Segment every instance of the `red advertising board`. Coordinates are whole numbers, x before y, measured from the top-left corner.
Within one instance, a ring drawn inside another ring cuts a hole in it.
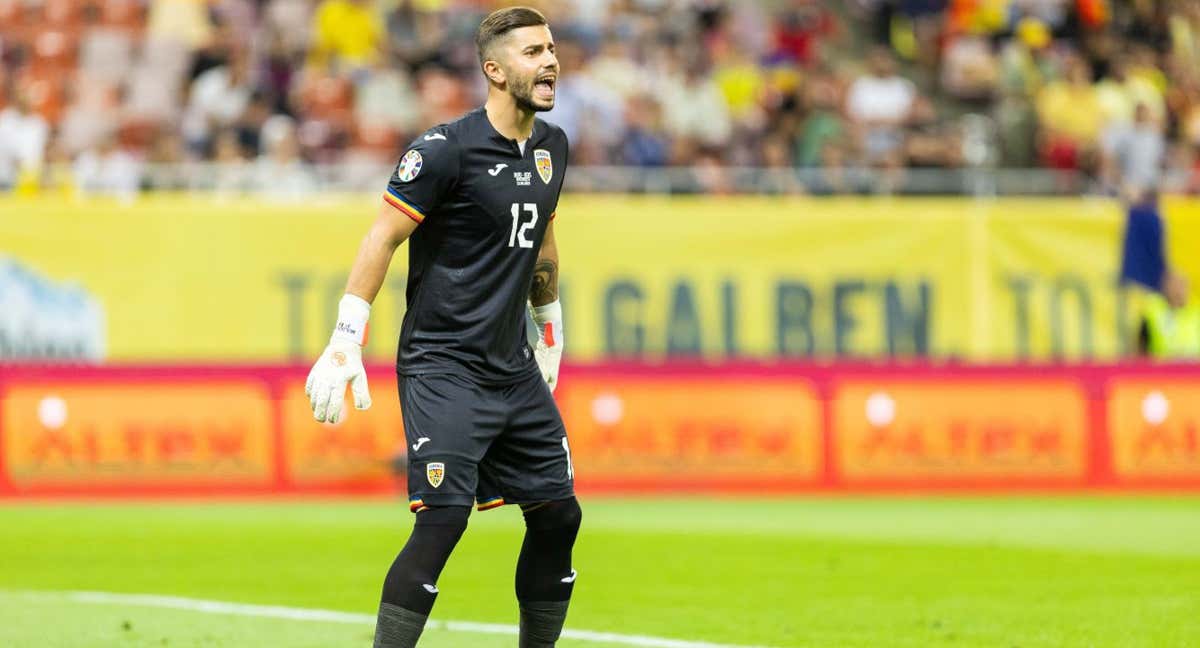
[[[571,386],[558,399],[570,439],[578,483],[582,488],[591,487],[668,489],[690,486],[736,490],[772,489],[817,484],[822,476],[822,407],[814,388],[806,379],[762,378],[752,380],[716,373],[674,377],[625,375],[575,375]]]
[[[1087,469],[1088,403],[1082,388],[1070,379],[996,378],[956,380],[898,378],[839,381],[832,405],[837,441],[836,466],[844,482],[905,481],[935,484],[959,481],[1008,483],[1031,479],[1050,479],[1081,483]]]
[[[673,364],[657,365],[566,366],[556,396],[567,427],[580,492],[746,492],[938,490],[1200,489],[1200,366],[946,367],[933,366]],[[406,443],[392,368],[370,368],[374,406],[367,412],[353,411],[337,426],[314,422],[302,387],[307,367],[0,367],[0,495],[80,495],[402,493]]]
[[[285,380],[280,410],[282,421],[286,480],[295,486],[351,486],[368,487],[390,482],[394,461],[405,454],[404,432],[394,377],[385,374],[371,380],[369,385],[373,396],[372,408],[365,411],[354,410],[351,400],[347,397],[345,404],[348,415],[336,424],[317,423],[313,418],[303,379]]]
[[[1109,384],[1107,428],[1112,449],[1113,469],[1117,478],[1127,481],[1146,480],[1159,481],[1182,480],[1200,480],[1200,376],[1193,378],[1116,378]]]
[[[266,386],[253,380],[155,382],[136,380],[120,383],[59,383],[46,381],[6,387],[0,406],[0,424],[6,479],[16,490],[29,492],[129,488],[150,490],[175,487],[248,488],[273,486],[275,477],[273,404]]]

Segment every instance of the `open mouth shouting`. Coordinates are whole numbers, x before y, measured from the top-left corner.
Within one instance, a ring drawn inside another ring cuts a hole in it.
[[[534,98],[542,102],[552,102],[555,97],[555,88],[557,80],[557,72],[547,72],[538,76],[535,80],[533,91]]]

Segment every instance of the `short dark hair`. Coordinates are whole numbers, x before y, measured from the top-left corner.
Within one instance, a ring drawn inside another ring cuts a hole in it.
[[[487,54],[493,43],[514,29],[531,26],[548,25],[548,21],[542,13],[535,9],[527,7],[510,7],[495,11],[486,17],[480,25],[475,38],[480,64],[487,60]]]

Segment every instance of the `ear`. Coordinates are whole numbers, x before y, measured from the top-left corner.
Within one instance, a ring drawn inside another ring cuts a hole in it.
[[[500,85],[506,83],[506,76],[504,71],[500,64],[494,60],[486,60],[483,65],[483,70],[486,77],[493,83]]]

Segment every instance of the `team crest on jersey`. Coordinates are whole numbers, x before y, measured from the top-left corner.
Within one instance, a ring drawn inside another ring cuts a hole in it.
[[[534,157],[537,170],[544,183],[548,184],[553,176],[553,169],[550,151],[543,149],[536,149],[534,152]]]
[[[437,488],[442,484],[445,473],[445,465],[441,462],[431,462],[427,464],[427,479],[431,486]]]
[[[416,177],[420,171],[423,165],[423,160],[421,154],[415,150],[410,150],[402,159],[397,172],[397,176],[400,181],[405,182],[410,181]]]

